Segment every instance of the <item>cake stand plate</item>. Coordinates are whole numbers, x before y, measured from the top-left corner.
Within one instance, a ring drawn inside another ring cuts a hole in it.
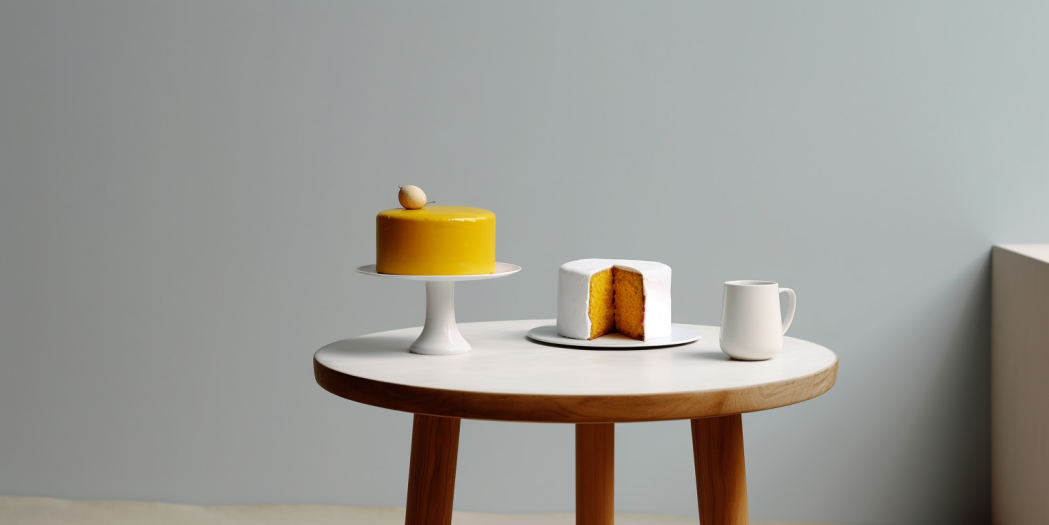
[[[454,286],[456,281],[468,281],[492,279],[509,276],[520,271],[521,267],[513,264],[496,262],[494,272],[490,274],[458,275],[407,275],[385,274],[377,272],[375,264],[358,267],[355,271],[370,276],[388,279],[426,281],[426,312],[424,326],[421,334],[408,348],[413,353],[427,355],[454,355],[466,353],[471,350],[471,346],[460,333],[455,320],[454,305]]]
[[[676,324],[672,324],[672,330],[670,335],[666,337],[644,341],[629,338],[619,333],[609,333],[592,340],[585,340],[563,337],[558,334],[556,325],[544,325],[529,330],[526,337],[540,342],[566,346],[589,348],[622,349],[639,349],[681,345],[693,342],[701,338],[700,332],[688,326]]]

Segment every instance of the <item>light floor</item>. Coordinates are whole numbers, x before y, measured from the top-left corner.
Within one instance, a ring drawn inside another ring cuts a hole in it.
[[[14,525],[291,525],[403,525],[405,509],[388,507],[359,507],[303,505],[199,506],[149,502],[68,500],[49,498],[0,496],[0,523]],[[574,514],[505,515],[467,512],[454,512],[453,525],[574,525]],[[615,525],[697,525],[696,518],[633,514],[616,514]],[[808,523],[760,521],[751,525],[817,525]]]

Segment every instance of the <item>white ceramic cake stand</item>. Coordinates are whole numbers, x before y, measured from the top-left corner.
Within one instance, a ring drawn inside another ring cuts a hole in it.
[[[513,264],[496,262],[494,272],[490,274],[458,275],[401,275],[378,273],[375,264],[355,268],[358,273],[388,279],[426,281],[426,312],[424,326],[420,335],[409,347],[410,352],[425,355],[453,355],[466,353],[471,350],[471,345],[460,333],[455,320],[454,303],[454,287],[456,281],[467,281],[491,279],[509,276],[520,271],[521,267]]]

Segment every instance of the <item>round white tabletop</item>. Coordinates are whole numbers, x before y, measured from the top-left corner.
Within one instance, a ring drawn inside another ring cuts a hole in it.
[[[428,415],[475,419],[575,423],[621,422],[703,418],[762,410],[801,402],[824,393],[834,385],[837,372],[837,355],[823,346],[786,336],[782,352],[767,361],[736,361],[720,351],[718,327],[690,325],[703,335],[698,341],[680,346],[636,349],[599,349],[544,345],[524,337],[530,328],[555,322],[541,319],[459,324],[460,332],[474,345],[471,353],[449,356],[427,356],[410,353],[407,348],[422,330],[418,327],[371,334],[332,343],[315,353],[315,372],[319,385],[337,395],[374,406]]]

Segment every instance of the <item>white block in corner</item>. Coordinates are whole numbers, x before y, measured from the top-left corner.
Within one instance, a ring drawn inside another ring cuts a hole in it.
[[[993,522],[998,525],[1013,525],[1049,522],[1049,403],[1049,244],[1036,245],[998,245],[992,251],[991,350],[991,473]]]

